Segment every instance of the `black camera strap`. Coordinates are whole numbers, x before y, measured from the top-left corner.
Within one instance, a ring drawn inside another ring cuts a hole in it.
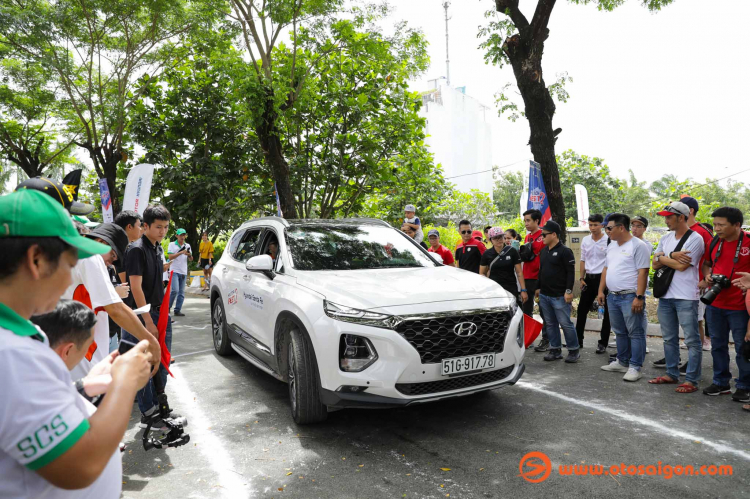
[[[733,261],[733,265],[731,273],[729,277],[731,282],[735,270],[734,268],[739,260],[740,253],[742,246],[744,232],[741,229]],[[715,258],[711,260],[714,264],[719,260],[724,242],[723,238],[719,243]],[[709,253],[709,257],[711,256]]]

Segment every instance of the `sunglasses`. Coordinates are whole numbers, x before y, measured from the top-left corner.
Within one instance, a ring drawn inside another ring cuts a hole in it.
[[[605,227],[605,231],[610,232],[616,227],[620,226],[621,227],[624,225],[620,224],[616,224],[615,226],[609,227],[610,226]]]
[[[470,234],[474,231],[470,230],[464,230],[466,231],[462,231],[459,233],[464,234]]]
[[[546,233],[542,232],[542,237],[546,237],[552,234],[554,234],[550,232]]]

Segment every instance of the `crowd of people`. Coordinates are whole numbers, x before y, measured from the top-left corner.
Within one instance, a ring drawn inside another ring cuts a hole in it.
[[[489,278],[513,295],[525,314],[531,318],[536,301],[543,324],[541,339],[533,348],[537,352],[545,352],[544,361],[579,362],[589,312],[596,308],[602,320],[595,353],[606,354],[612,330],[615,334],[616,353],[601,370],[623,374],[623,381],[636,382],[643,376],[648,325],[646,298],[649,281],[649,271],[653,269],[653,296],[658,299],[657,315],[663,340],[664,357],[652,363],[655,368],[665,368],[665,374],[649,380],[652,385],[674,384],[677,394],[698,392],[702,374],[703,351],[710,351],[713,367],[712,382],[701,391],[707,396],[730,395],[733,400],[744,403],[743,410],[750,411],[750,299],[745,293],[750,287],[750,235],[742,230],[743,214],[738,208],[722,207],[712,212],[713,224],[698,223],[699,202],[691,197],[683,197],[658,212],[669,229],[655,247],[643,238],[649,226],[648,218],[620,213],[594,214],[588,217],[589,235],[582,239],[579,266],[580,295],[575,325],[571,319],[576,266],[575,253],[562,242],[562,228],[552,219],[541,226],[542,212],[532,209],[522,214],[527,233],[522,245],[515,231],[490,226],[475,231],[468,220],[459,221],[461,240],[453,251],[441,244],[439,230],[433,229],[427,233],[428,251],[440,255],[442,262]],[[422,244],[420,222],[413,205],[407,205],[402,230]],[[738,373],[731,390],[729,339],[733,342]],[[687,349],[687,360],[681,360],[680,349]],[[680,346],[680,329],[685,337]],[[562,355],[563,345],[567,350],[567,357]]]

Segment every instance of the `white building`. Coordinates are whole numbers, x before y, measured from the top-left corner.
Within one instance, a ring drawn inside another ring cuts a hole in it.
[[[419,114],[426,118],[426,143],[434,156],[434,162],[442,165],[445,178],[463,192],[477,189],[492,196],[493,183],[492,176],[491,127],[487,119],[487,113],[492,111],[475,99],[465,94],[465,87],[454,88],[449,86],[442,79],[436,81],[436,88],[422,95],[423,105]]]

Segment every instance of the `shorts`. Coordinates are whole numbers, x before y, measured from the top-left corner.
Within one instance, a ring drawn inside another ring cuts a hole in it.
[[[200,260],[200,268],[204,270],[207,268],[205,267],[212,268],[213,266],[213,264],[208,262],[211,260],[202,258]]]

